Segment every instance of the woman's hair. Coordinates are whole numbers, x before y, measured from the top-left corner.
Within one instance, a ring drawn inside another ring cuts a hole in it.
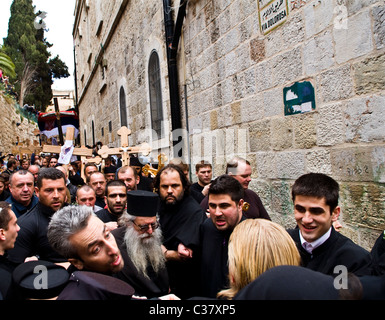
[[[300,266],[300,256],[297,248],[292,238],[282,226],[269,220],[263,219],[247,219],[236,226],[230,237],[228,252],[228,257],[230,284],[230,288],[217,293],[219,298],[232,299],[238,291],[254,280],[265,271],[273,267],[281,265],[289,265]]]

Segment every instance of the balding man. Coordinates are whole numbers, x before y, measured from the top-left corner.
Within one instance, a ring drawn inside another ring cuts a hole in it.
[[[38,198],[34,194],[34,176],[29,172],[25,170],[17,171],[10,176],[9,192],[10,190],[11,195],[5,200],[12,205],[12,210],[18,218],[34,207],[38,202]]]

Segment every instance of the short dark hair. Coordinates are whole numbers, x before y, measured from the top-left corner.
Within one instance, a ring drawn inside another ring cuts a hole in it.
[[[8,225],[11,219],[11,214],[10,216],[11,208],[11,204],[7,203],[9,202],[1,201],[0,204],[0,228],[6,230],[8,230]]]
[[[41,169],[38,175],[37,180],[37,187],[40,189],[42,186],[42,180],[45,179],[54,180],[63,179],[65,184],[65,182],[66,182],[64,173],[61,171],[55,168],[51,168],[53,167],[49,168],[45,168]]]
[[[155,190],[159,193],[161,175],[166,171],[177,171],[180,177],[181,182],[184,189],[184,193],[185,195],[189,195],[189,189],[191,184],[190,182],[185,175],[182,169],[179,165],[171,164],[169,164],[165,166],[159,171],[154,179],[154,186]]]
[[[230,195],[232,201],[236,202],[237,203],[242,199],[244,198],[244,189],[237,179],[231,176],[226,174],[223,174],[212,181],[208,192],[208,194],[209,198],[211,194],[217,195],[222,194],[226,194]]]
[[[202,160],[195,165],[196,172],[197,172],[202,168],[208,167],[212,168],[212,165],[210,163],[205,161],[206,160]]]
[[[95,167],[99,172],[99,170],[96,164],[92,162],[87,162],[84,166],[83,171],[85,175],[86,168],[91,166]],[[77,164],[76,165],[77,167]]]
[[[109,187],[121,186],[122,187],[126,188],[126,186],[124,182],[120,180],[112,180],[110,181],[106,184],[105,195],[108,196],[108,191]]]
[[[337,181],[330,177],[325,174],[319,173],[309,173],[301,176],[296,180],[292,188],[292,199],[294,203],[296,195],[305,196],[309,196],[319,198],[319,199],[324,198],[326,203],[330,208],[330,210],[332,213],[338,205],[339,193],[339,185]]]
[[[16,160],[12,159],[10,159],[9,161],[8,159],[7,166],[8,169],[12,167],[12,166],[16,164]]]

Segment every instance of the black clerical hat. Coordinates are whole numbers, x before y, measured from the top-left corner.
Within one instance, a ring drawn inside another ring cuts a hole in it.
[[[141,167],[144,165],[140,162],[139,158],[135,157],[136,156],[131,156],[130,159],[130,166],[136,166]]]
[[[86,271],[76,271],[71,274],[69,282],[65,289],[62,291],[57,300],[130,300],[135,291],[129,284],[121,280],[108,275]]]
[[[233,300],[337,300],[339,296],[338,291],[334,286],[334,277],[299,266],[282,265],[271,268],[264,272],[252,282],[238,292]]]
[[[26,299],[48,299],[56,297],[64,288],[68,282],[69,278],[69,272],[63,267],[47,261],[38,260],[36,261],[31,261],[23,263],[15,269],[12,275],[14,284],[16,285],[22,296]]]
[[[115,166],[109,166],[104,168],[104,172],[105,174],[110,173],[115,173],[117,169],[117,167]]]
[[[152,217],[157,215],[159,208],[159,195],[149,191],[141,190],[135,190],[127,192],[127,213],[134,216],[148,217]]]

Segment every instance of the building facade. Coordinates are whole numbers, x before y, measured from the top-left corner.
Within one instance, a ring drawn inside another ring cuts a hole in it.
[[[150,142],[154,159],[162,151],[170,158],[177,156],[190,163],[194,180],[194,165],[203,158],[213,164],[215,177],[224,173],[225,163],[236,154],[252,162],[253,172],[251,188],[259,194],[273,220],[289,227],[294,225],[290,188],[295,179],[306,172],[323,172],[333,177],[340,183],[342,213],[340,219],[344,233],[368,250],[385,226],[385,6],[382,0],[184,0],[179,1],[131,0],[77,0],[73,35],[76,57],[77,99],[80,116],[81,144],[92,145],[99,141],[112,147],[120,144],[117,132],[124,124],[131,130],[130,145]],[[170,38],[170,29],[175,36]]]

